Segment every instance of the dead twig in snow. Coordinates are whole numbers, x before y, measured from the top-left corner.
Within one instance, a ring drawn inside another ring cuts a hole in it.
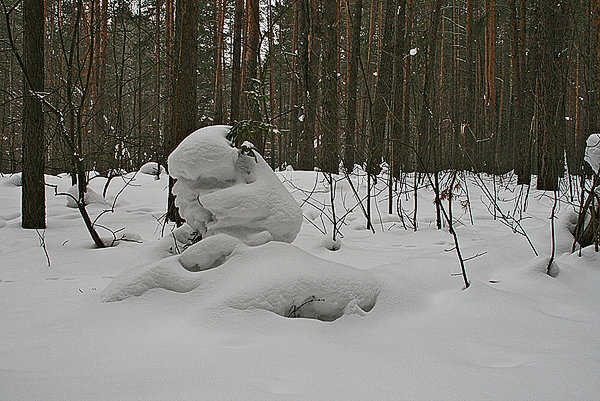
[[[45,240],[45,236],[46,230],[44,229],[41,234],[38,229],[35,229],[36,233],[37,233],[40,245],[42,248],[44,252],[47,262],[48,267],[51,267],[51,261],[46,247]]]

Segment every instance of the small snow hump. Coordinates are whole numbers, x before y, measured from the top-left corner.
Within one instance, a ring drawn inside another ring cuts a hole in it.
[[[3,178],[1,182],[5,185],[7,186],[20,187],[22,186],[22,175],[21,173],[17,173],[6,177],[1,177]]]
[[[248,245],[261,245],[271,240],[291,243],[296,238],[302,223],[302,213],[299,206],[251,143],[246,142],[238,150],[228,138],[232,127],[225,125],[216,125],[199,129],[184,139],[168,158],[169,173],[177,180],[172,191],[176,196],[175,202],[186,222],[204,238],[216,234],[226,234],[236,238]]]
[[[139,172],[143,174],[152,175],[157,176],[163,174],[165,171],[164,167],[160,165],[156,162],[148,162],[146,163],[140,167]]]

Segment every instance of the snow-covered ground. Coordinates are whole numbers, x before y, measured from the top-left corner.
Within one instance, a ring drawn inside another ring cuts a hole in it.
[[[99,223],[114,230],[124,228],[131,239],[138,232],[144,243],[120,241],[112,248],[95,249],[76,208],[67,208],[67,199],[47,190],[48,228],[43,232],[50,268],[36,231],[20,229],[20,180],[7,176],[0,178],[0,400],[257,400],[540,399],[549,400],[600,399],[600,255],[591,248],[582,249],[581,255],[564,253],[570,249],[567,196],[562,199],[557,227],[557,277],[544,274],[551,249],[550,217],[553,196],[532,189],[526,198],[510,177],[481,177],[504,213],[516,217],[540,256],[536,257],[527,239],[502,223],[517,225],[488,210],[490,202],[476,176],[459,177],[460,188],[453,209],[460,246],[466,261],[471,286],[465,291],[451,234],[436,228],[432,189],[419,188],[418,231],[411,230],[412,192],[401,196],[407,230],[398,215],[387,215],[387,193],[380,179],[377,203],[373,203],[375,234],[365,228],[365,219],[356,203],[351,186],[342,179],[336,185],[336,216],[345,216],[337,251],[332,250],[328,185],[318,173],[285,171],[277,174],[302,207],[304,222],[294,243],[272,242],[252,248],[224,234],[213,235],[188,248],[190,255],[165,259],[165,243],[172,238],[171,227],[162,227],[160,220],[166,204],[168,182],[167,175],[127,174],[133,181],[118,197],[114,212],[101,216]],[[88,208],[95,217],[110,204],[128,180],[112,179],[105,204],[92,202]],[[47,182],[66,192],[70,186],[70,178],[47,176]],[[361,196],[365,195],[365,177],[354,176],[353,183]],[[89,187],[101,195],[105,178],[94,178]],[[183,268],[190,259],[203,261],[194,273]]]

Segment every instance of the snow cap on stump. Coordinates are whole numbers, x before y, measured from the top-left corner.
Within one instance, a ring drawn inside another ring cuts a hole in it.
[[[246,142],[243,150],[235,148],[227,136],[232,129],[229,125],[217,125],[199,129],[186,137],[168,158],[169,174],[177,180],[172,192],[177,196],[175,202],[182,216],[191,227],[204,237],[222,233],[235,237],[249,245],[258,245],[273,240],[291,243],[297,237],[302,221],[302,213],[299,206],[258,152]]]

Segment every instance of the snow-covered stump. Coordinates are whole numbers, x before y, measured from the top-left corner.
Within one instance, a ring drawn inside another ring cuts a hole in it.
[[[258,152],[254,150],[252,144],[247,142],[238,150],[227,137],[231,130],[231,126],[217,125],[197,130],[184,139],[168,158],[170,175],[177,180],[172,192],[176,195],[176,205],[187,224],[194,228],[202,238],[221,233],[237,238],[248,245],[260,245],[272,240],[291,243],[299,232],[302,222],[302,213],[299,206]]]

